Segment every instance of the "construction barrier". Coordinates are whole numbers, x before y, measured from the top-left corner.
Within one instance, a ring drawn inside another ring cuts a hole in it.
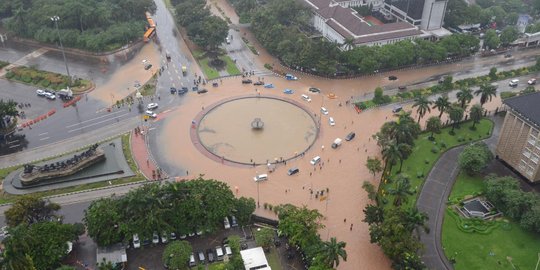
[[[45,114],[43,114],[33,119],[21,124],[19,127],[22,128],[28,127],[33,124],[35,124],[51,116],[56,113],[56,109],[53,108]]]
[[[81,96],[78,96],[69,101],[64,103],[63,106],[65,108],[75,104],[77,102],[81,99]]]

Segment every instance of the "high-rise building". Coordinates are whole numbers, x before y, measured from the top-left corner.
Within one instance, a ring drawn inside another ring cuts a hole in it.
[[[408,22],[419,27],[423,30],[434,30],[439,29],[442,27],[447,4],[448,0],[385,0],[384,9],[399,20]]]

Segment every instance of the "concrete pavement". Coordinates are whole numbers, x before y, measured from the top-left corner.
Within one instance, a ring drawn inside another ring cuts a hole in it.
[[[423,185],[416,204],[419,211],[424,212],[428,215],[427,225],[430,229],[429,234],[422,230],[420,233],[420,239],[425,248],[423,253],[422,258],[428,269],[453,269],[452,265],[445,256],[441,241],[442,227],[447,201],[459,171],[457,160],[458,156],[466,145],[465,145],[448,150],[442,155],[432,169]],[[495,124],[491,137],[485,140],[486,144],[494,151],[501,126],[504,118],[500,116],[491,117]]]

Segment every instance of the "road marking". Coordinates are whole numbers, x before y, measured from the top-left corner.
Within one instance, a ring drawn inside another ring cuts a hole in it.
[[[45,137],[38,140],[40,140],[40,141],[49,139],[51,137]]]
[[[177,71],[179,70],[175,68],[174,70],[176,73],[176,74],[180,73]]]
[[[38,134],[38,136],[42,136],[48,134],[48,132],[43,132],[45,133]]]
[[[119,115],[115,117],[101,121],[85,126],[70,130],[68,130],[68,133],[74,132],[79,130],[93,126],[109,121],[113,120],[118,119],[123,116],[128,115],[130,114],[128,113],[124,113],[126,114]]]
[[[153,127],[151,128],[147,129],[149,130],[153,130],[157,128]]]
[[[167,70],[168,75],[170,76],[171,74],[170,70]]]
[[[173,81],[172,86],[175,87],[176,87],[176,85]]]
[[[18,147],[21,145],[19,144],[15,145],[13,145],[8,148],[13,148]]]
[[[66,126],[66,128],[69,128],[82,124],[102,118],[107,117],[108,117],[115,114],[126,111],[127,110],[123,109],[121,110],[112,112],[105,115],[104,115],[90,119],[83,121],[81,121],[81,122]]]

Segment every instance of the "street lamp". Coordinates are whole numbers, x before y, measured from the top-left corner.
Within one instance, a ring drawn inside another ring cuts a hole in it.
[[[63,57],[68,77],[68,85],[70,88],[72,82],[66,58],[63,45],[61,39],[60,32],[59,34],[58,21],[60,20],[59,16],[55,16],[57,15],[54,16],[50,18],[55,24],[56,29]]]

